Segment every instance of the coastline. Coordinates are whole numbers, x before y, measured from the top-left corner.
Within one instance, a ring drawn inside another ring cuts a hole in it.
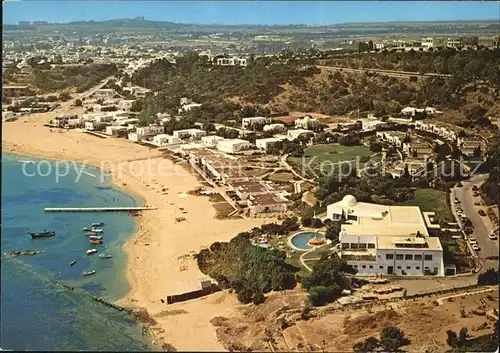
[[[240,306],[234,297],[222,291],[208,297],[170,305],[166,304],[166,296],[199,288],[199,279],[204,276],[199,270],[192,254],[216,241],[228,241],[238,233],[264,223],[262,219],[219,220],[215,218],[215,210],[207,197],[187,195],[189,191],[200,185],[196,177],[168,159],[158,158],[157,152],[121,139],[100,139],[77,131],[65,131],[61,133],[50,133],[48,128],[39,125],[40,121],[49,119],[41,114],[25,117],[15,122],[3,123],[4,132],[3,151],[30,157],[45,158],[53,160],[69,160],[99,168],[111,173],[110,177],[114,187],[131,195],[144,203],[158,207],[156,211],[144,211],[139,219],[135,233],[130,236],[123,247],[126,258],[126,278],[130,288],[128,294],[116,303],[141,312],[147,311],[146,319],[151,318],[147,324],[154,339],[161,345],[167,343],[180,350],[224,350],[217,340],[215,329],[210,323],[211,318],[225,312],[229,315]],[[123,164],[126,168],[118,173],[106,168],[108,162]],[[158,173],[162,168],[176,172],[165,175]],[[175,218],[184,215],[186,222],[175,222]],[[161,188],[168,188],[168,195],[162,195]],[[122,162],[128,159],[139,159],[133,162]],[[193,334],[197,340],[189,339]],[[39,123],[31,126],[32,121]],[[60,145],[65,147],[61,152]]]

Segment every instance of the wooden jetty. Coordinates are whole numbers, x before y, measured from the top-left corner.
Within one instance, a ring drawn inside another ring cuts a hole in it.
[[[49,207],[44,209],[45,212],[123,212],[138,211],[155,210],[158,208],[149,206],[147,207],[101,207],[79,208],[73,208],[69,207],[65,208],[51,208]]]

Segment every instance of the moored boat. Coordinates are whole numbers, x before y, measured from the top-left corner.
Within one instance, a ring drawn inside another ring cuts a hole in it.
[[[83,276],[89,276],[94,274],[97,272],[94,270],[88,270],[90,271],[83,272]]]
[[[82,227],[82,231],[89,231],[92,229],[88,227],[84,227],[83,229]]]
[[[89,236],[94,236],[98,234],[94,232],[93,232],[87,232],[86,235]]]
[[[112,255],[108,254],[100,254],[99,257],[102,258],[112,258]]]
[[[45,231],[47,230],[40,232],[33,232],[27,233],[33,238],[39,238],[50,237],[55,236],[55,231]]]
[[[74,260],[70,261],[69,265],[71,266],[75,265],[77,261],[76,260],[75,258]]]
[[[86,251],[87,255],[89,255],[97,253],[98,250],[96,249],[90,249]]]
[[[102,222],[94,222],[96,223],[92,223],[91,226],[94,227],[100,226],[104,226],[104,223]]]
[[[99,228],[93,228],[92,227],[91,232],[98,233],[103,233],[103,229]]]
[[[95,240],[102,240],[103,237],[102,236],[92,235],[88,237],[90,238],[88,239]]]
[[[98,239],[89,239],[89,242],[93,244],[102,244],[103,242],[102,240]]]

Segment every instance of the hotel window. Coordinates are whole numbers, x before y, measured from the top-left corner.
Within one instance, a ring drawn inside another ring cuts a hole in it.
[[[402,254],[396,254],[396,260],[403,260],[404,259],[404,255]]]
[[[379,269],[384,269],[384,266],[379,266]]]
[[[401,269],[401,266],[397,266],[397,269]]]
[[[366,268],[366,265],[362,265],[362,268]]]
[[[371,249],[375,248],[375,244],[372,243],[368,243],[368,248],[372,248]]]
[[[433,257],[432,255],[424,255],[424,260],[428,261],[432,261]]]
[[[392,260],[393,258],[393,254],[386,254],[386,260]]]
[[[414,259],[415,261],[419,261],[422,260],[422,255],[414,255]]]
[[[342,248],[343,250],[348,249],[349,249],[349,243],[342,243]]]
[[[372,269],[373,269],[373,265],[369,265],[369,268]]]
[[[350,248],[353,249],[358,249],[358,243],[350,243]]]
[[[356,264],[352,266],[354,267],[352,268],[358,268],[358,265]]]
[[[405,256],[405,260],[413,260],[413,255],[410,254],[406,254]]]
[[[407,270],[411,270],[411,266],[407,266],[406,268]]]
[[[367,248],[367,244],[365,243],[359,243],[358,246],[359,249],[365,249]]]
[[[357,220],[357,216],[353,215],[348,215],[348,218],[346,219],[351,220]]]
[[[420,267],[418,266],[416,266],[416,270],[420,270]]]

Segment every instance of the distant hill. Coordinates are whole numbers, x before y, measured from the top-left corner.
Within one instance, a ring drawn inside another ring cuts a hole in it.
[[[188,24],[165,21],[156,21],[146,20],[142,18],[135,18],[133,19],[116,19],[104,21],[77,21],[65,23],[37,23],[29,25],[25,24],[15,25],[5,23],[2,27],[4,31],[15,31],[41,29],[50,29],[59,28],[70,29],[75,28],[79,30],[88,29],[126,29],[177,30],[181,29],[198,30],[209,29],[214,30],[218,29],[225,30],[234,29],[254,31],[259,32],[266,31],[279,31],[294,30],[303,31],[309,29],[313,30],[336,31],[354,31],[359,30],[366,34],[367,29],[371,29],[376,32],[385,31],[422,32],[434,31],[438,32],[444,30],[448,31],[453,30],[459,31],[475,29],[479,31],[496,29],[500,29],[498,20],[442,21],[424,21],[406,22],[349,23],[326,25],[247,25],[243,24],[237,25],[207,24]]]

